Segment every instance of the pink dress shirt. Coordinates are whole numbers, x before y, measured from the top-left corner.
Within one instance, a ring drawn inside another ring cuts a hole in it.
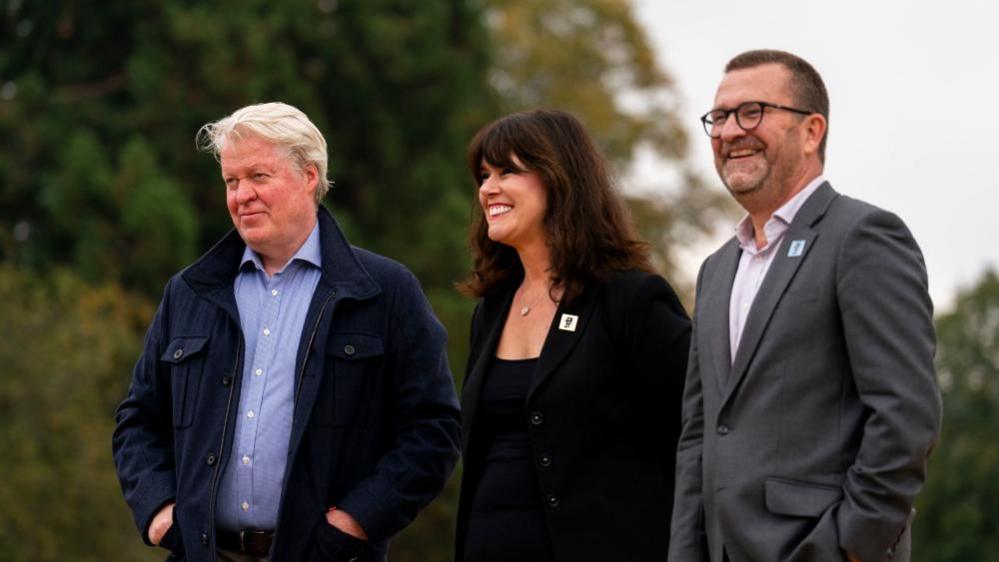
[[[757,248],[753,224],[748,214],[741,219],[735,228],[735,234],[740,244],[742,251],[730,298],[729,326],[730,330],[731,362],[734,363],[738,347],[747,318],[759,289],[776,254],[776,249],[780,244],[795,215],[804,203],[824,181],[824,177],[820,175],[778,209],[774,213],[764,226],[764,233],[768,243],[762,248]]]

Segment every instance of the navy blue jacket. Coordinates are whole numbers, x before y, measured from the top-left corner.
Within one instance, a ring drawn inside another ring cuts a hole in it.
[[[385,561],[389,538],[408,524],[419,510],[437,495],[456,465],[460,435],[459,409],[445,352],[446,332],[434,316],[414,276],[400,264],[349,245],[328,210],[319,211],[323,272],[312,299],[297,354],[296,394],[288,463],[271,561],[336,560],[329,548],[331,527],[324,521],[327,507],[334,505],[353,516],[369,534],[369,560]],[[215,561],[215,500],[232,440],[243,370],[244,344],[232,285],[245,245],[234,230],[197,261],[170,280],[150,328],[127,395],[117,410],[113,449],[119,481],[144,541],[153,516],[166,504],[176,500],[175,523],[163,541],[175,560]]]

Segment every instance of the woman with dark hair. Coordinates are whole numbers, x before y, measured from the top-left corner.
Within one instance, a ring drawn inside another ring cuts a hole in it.
[[[475,271],[460,289],[480,299],[472,319],[470,353],[462,397],[464,470],[459,508],[456,558],[458,562],[665,560],[667,552],[682,391],[690,336],[689,318],[666,280],[652,272],[648,244],[639,239],[611,179],[606,162],[578,119],[562,111],[542,110],[509,115],[483,128],[470,143],[467,162],[479,189],[471,235]]]

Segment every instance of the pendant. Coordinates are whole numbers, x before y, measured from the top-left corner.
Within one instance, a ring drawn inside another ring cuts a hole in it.
[[[526,316],[528,315],[530,311],[530,307],[529,306],[525,306],[521,308],[520,312],[522,316]]]

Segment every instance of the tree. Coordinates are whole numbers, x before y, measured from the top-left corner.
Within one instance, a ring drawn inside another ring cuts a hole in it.
[[[155,552],[141,547],[111,480],[106,445],[111,410],[124,391],[145,321],[126,312],[150,310],[167,278],[230,229],[216,162],[193,147],[195,130],[248,103],[282,100],[302,108],[327,136],[334,189],[327,200],[353,242],[403,261],[418,275],[450,334],[449,356],[459,381],[463,372],[471,302],[455,294],[451,284],[467,275],[469,262],[465,237],[475,193],[462,155],[476,129],[506,112],[538,106],[561,107],[580,116],[616,165],[625,172],[638,150],[649,149],[676,163],[680,173],[667,198],[635,197],[635,214],[667,274],[672,272],[675,246],[707,229],[716,200],[685,166],[686,146],[669,77],[660,67],[627,2],[620,0],[540,0],[536,2],[443,0],[373,0],[205,1],[155,0],[151,2],[111,2],[99,10],[80,2],[0,2],[0,267],[6,267],[11,293],[33,287],[33,308],[11,307],[1,311],[13,320],[36,322],[34,341],[0,344],[0,362],[19,366],[1,387],[0,401],[28,398],[48,405],[60,394],[30,384],[52,367],[73,375],[74,388],[103,390],[99,398],[84,392],[64,415],[100,417],[68,438],[50,429],[52,421],[20,408],[8,412],[2,442],[18,452],[14,486],[1,489],[2,545],[17,558],[48,560],[57,536],[76,536],[70,516],[50,523],[26,506],[46,504],[68,474],[82,473],[97,484],[86,486],[71,515],[100,530],[98,559],[135,559]],[[395,544],[393,560],[428,562],[450,559],[457,479]],[[55,452],[70,445],[106,467],[68,464]],[[81,369],[88,346],[107,351],[99,368]],[[105,300],[75,313],[70,305],[92,293]],[[49,343],[41,327],[60,324],[58,345]],[[87,560],[95,557],[59,548],[62,560]],[[90,411],[98,399],[101,414]]]
[[[937,320],[938,343],[937,368],[944,400],[944,421],[938,447],[930,460],[928,480],[918,502],[919,513],[914,526],[914,552],[919,552],[921,559],[937,562],[952,562],[972,560],[993,561],[999,560],[999,467],[999,444],[995,437],[999,432],[999,331],[999,276],[991,270],[976,285],[959,296],[955,308]]]
[[[678,267],[678,250],[715,229],[718,220],[729,215],[734,205],[723,193],[707,189],[702,178],[690,168],[688,157],[689,140],[685,132],[673,81],[664,69],[634,13],[631,2],[619,0],[489,0],[485,16],[496,46],[495,61],[490,70],[490,82],[502,102],[501,113],[539,107],[553,107],[570,111],[582,119],[611,161],[625,175],[640,150],[648,150],[672,166],[676,173],[643,192],[630,191],[627,196],[639,231],[653,244],[656,264],[674,283]]]
[[[0,355],[6,375],[0,378],[0,449],[3,453],[0,495],[0,556],[7,560],[56,561],[153,560],[164,556],[143,546],[120,494],[110,455],[110,437],[113,426],[112,412],[126,389],[126,374],[141,348],[141,332],[153,314],[150,305],[114,284],[91,286],[70,271],[60,270],[44,277],[26,274],[0,264],[0,322],[9,332],[0,341]]]
[[[467,182],[461,155],[490,98],[485,83],[486,45],[477,8],[459,0],[434,0],[416,3],[393,0],[346,1],[316,0],[227,2],[191,3],[171,1],[113,4],[103,8],[98,18],[82,3],[10,3],[0,14],[0,146],[6,157],[0,167],[0,232],[17,233],[0,238],[0,258],[42,270],[57,264],[71,264],[92,281],[121,280],[156,296],[168,273],[179,269],[231,227],[222,204],[223,193],[216,163],[193,148],[196,129],[248,103],[282,100],[302,108],[327,135],[335,188],[330,199],[356,242],[404,261],[430,286],[447,286],[464,273],[464,226],[468,219]]]

